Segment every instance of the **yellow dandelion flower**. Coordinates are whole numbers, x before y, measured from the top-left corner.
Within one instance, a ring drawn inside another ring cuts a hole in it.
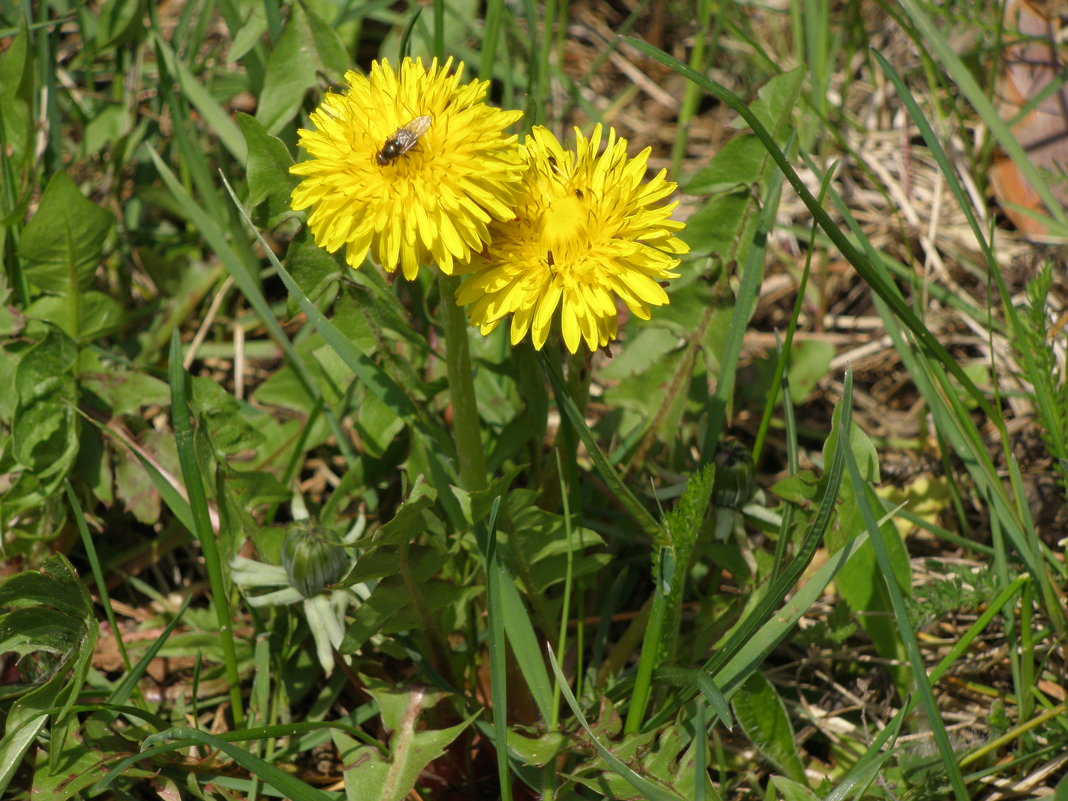
[[[419,266],[434,263],[447,274],[489,242],[489,223],[514,218],[512,207],[522,171],[516,137],[502,132],[521,117],[521,112],[499,110],[483,104],[489,81],[461,84],[462,62],[451,75],[452,59],[440,66],[435,58],[427,70],[419,59],[405,58],[398,73],[385,60],[373,63],[369,77],[351,71],[346,74],[347,92],[328,94],[310,118],[316,130],[299,130],[300,144],[312,158],[293,166],[290,171],[305,178],[292,192],[293,209],[310,209],[307,221],[317,244],[332,253],[344,246],[348,265],[358,269],[369,252],[390,273],[400,266],[406,279],[415,279]]]
[[[605,346],[618,335],[617,296],[635,316],[648,320],[651,306],[668,304],[668,297],[659,282],[679,276],[672,271],[689,247],[673,234],[685,226],[669,217],[677,204],[656,205],[676,189],[662,171],[643,185],[650,148],[628,160],[625,141],[610,128],[605,149],[599,154],[602,130],[598,124],[588,140],[576,128],[576,152],[565,151],[550,130],[537,126],[521,148],[527,165],[514,219],[491,224],[492,246],[474,257],[461,271],[469,274],[455,300],[468,308],[469,319],[486,334],[511,315],[511,341],[514,346],[530,332],[535,349],[541,349],[547,339],[556,310],[560,307],[560,328],[566,347],[574,354],[583,340],[591,351]]]

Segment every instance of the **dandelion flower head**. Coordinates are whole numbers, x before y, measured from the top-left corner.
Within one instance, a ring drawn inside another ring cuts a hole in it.
[[[674,234],[685,226],[669,217],[677,204],[657,205],[676,188],[663,171],[643,184],[650,148],[629,160],[625,142],[610,127],[604,151],[599,153],[603,129],[598,124],[588,140],[576,128],[576,151],[565,151],[550,130],[537,126],[521,147],[527,165],[513,220],[491,224],[492,246],[476,256],[463,271],[470,274],[458,292],[457,302],[468,307],[469,320],[487,334],[506,318],[511,317],[511,342],[517,345],[530,331],[534,347],[541,350],[551,329],[556,309],[560,308],[560,328],[566,348],[574,354],[583,340],[591,351],[605,346],[618,335],[617,297],[637,318],[649,319],[651,306],[665,305],[669,299],[659,282],[679,276],[672,271],[679,263],[678,257],[690,248]]]
[[[397,72],[384,60],[373,63],[368,77],[351,71],[346,74],[347,90],[328,94],[310,118],[315,130],[299,130],[299,143],[311,158],[293,166],[291,172],[304,178],[292,193],[293,209],[310,209],[307,222],[318,245],[333,253],[344,247],[347,264],[358,269],[368,253],[390,273],[400,267],[406,279],[415,279],[420,265],[435,263],[447,274],[489,242],[489,223],[514,218],[512,207],[522,171],[515,136],[502,132],[521,117],[521,112],[495,109],[482,102],[490,86],[487,80],[461,84],[462,63],[451,73],[452,59],[440,66],[435,58],[428,69],[417,59],[405,58]],[[405,149],[398,148],[398,133],[403,129],[417,133]],[[382,150],[392,140],[392,150]]]

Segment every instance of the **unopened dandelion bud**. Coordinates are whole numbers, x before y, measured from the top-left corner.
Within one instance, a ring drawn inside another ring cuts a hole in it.
[[[319,594],[325,587],[338,581],[345,575],[351,561],[344,547],[339,544],[331,532],[311,522],[294,523],[285,539],[282,549],[282,563],[292,586],[304,597],[309,598]]]
[[[712,494],[712,504],[717,507],[737,509],[744,505],[754,493],[754,468],[752,456],[748,448],[738,440],[728,439],[719,444],[714,458],[716,470]]]

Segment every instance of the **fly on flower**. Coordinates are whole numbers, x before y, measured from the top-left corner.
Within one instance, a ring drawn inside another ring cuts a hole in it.
[[[382,166],[386,166],[413,148],[418,141],[429,129],[432,122],[431,115],[420,115],[399,128],[387,138],[383,146],[376,154],[377,163]]]
[[[303,178],[292,194],[293,209],[308,210],[307,223],[317,245],[333,253],[343,249],[347,264],[358,269],[369,255],[390,274],[400,270],[408,280],[415,279],[421,266],[434,264],[448,275],[489,243],[489,223],[511,219],[523,169],[515,136],[504,132],[522,116],[521,111],[505,111],[485,105],[489,81],[462,82],[462,64],[432,62],[428,67],[418,59],[405,58],[397,69],[384,60],[374,62],[367,76],[348,71],[342,91],[328,93],[310,117],[310,127],[299,131],[299,144],[307,153],[307,159],[291,167],[291,173]]]

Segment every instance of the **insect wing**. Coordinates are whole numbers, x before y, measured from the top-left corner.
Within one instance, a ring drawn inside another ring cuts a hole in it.
[[[415,118],[405,125],[398,129],[393,138],[397,141],[400,147],[400,153],[403,153],[412,148],[415,144],[429,129],[432,119],[429,115],[422,115]]]
[[[376,155],[377,164],[384,166],[389,164],[412,148],[421,136],[425,134],[431,125],[432,119],[429,115],[421,115],[402,126],[387,138],[381,149]]]

